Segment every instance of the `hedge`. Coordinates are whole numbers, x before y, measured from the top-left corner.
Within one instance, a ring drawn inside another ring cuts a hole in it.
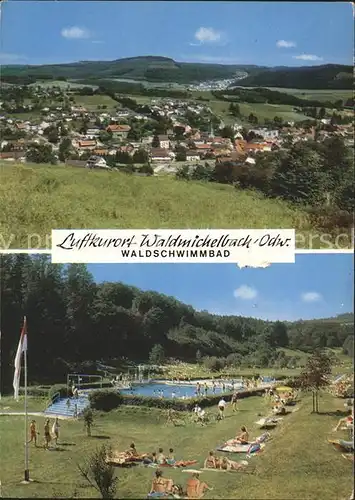
[[[102,382],[102,384],[99,382],[94,382],[90,383],[79,383],[81,384],[77,387],[81,389],[79,390],[86,389],[97,389],[102,387],[103,388],[112,388],[112,384],[109,382]]]
[[[60,384],[54,384],[50,389],[48,393],[49,398],[53,398],[56,393],[59,393],[60,397],[63,398],[67,397],[68,395],[68,389],[66,385]]]
[[[98,390],[94,391],[89,394],[89,398],[90,406],[94,409],[104,411],[109,411],[119,407],[122,403],[123,396],[116,391],[118,390]]]
[[[152,407],[163,409],[173,409],[177,411],[191,411],[196,404],[206,407],[217,405],[221,398],[221,394],[206,397],[196,398],[191,398],[187,400],[153,398],[144,396],[132,395],[126,395],[120,394],[114,390],[109,391],[94,391],[89,395],[89,399],[91,407],[97,410],[105,411],[109,411],[124,405]],[[238,398],[240,399],[252,396],[262,395],[264,393],[264,389],[256,389],[254,390],[238,392]],[[232,392],[222,395],[227,402],[231,400]]]
[[[46,397],[48,397],[48,394],[49,388],[44,387],[40,386],[31,386],[27,388],[27,395],[29,396],[41,398]],[[22,386],[19,390],[19,395],[24,395],[24,391],[25,392],[23,387]]]

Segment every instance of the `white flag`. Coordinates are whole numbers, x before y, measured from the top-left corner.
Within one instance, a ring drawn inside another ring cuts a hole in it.
[[[19,397],[20,380],[21,370],[21,365],[22,353],[27,350],[27,322],[25,317],[18,346],[15,358],[14,366],[15,366],[13,383],[14,393],[14,397],[17,401]]]

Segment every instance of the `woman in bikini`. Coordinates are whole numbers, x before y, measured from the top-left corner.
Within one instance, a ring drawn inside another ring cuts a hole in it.
[[[187,499],[188,498],[193,498],[195,499],[202,498],[204,494],[205,490],[211,490],[214,488],[210,488],[206,483],[202,482],[199,478],[199,474],[197,473],[193,473],[191,478],[187,481],[186,486]]]
[[[56,446],[59,438],[59,428],[60,426],[58,417],[56,417],[52,427],[52,432],[54,439],[55,444]]]
[[[241,428],[241,432],[237,435],[235,441],[240,444],[248,444],[249,438],[249,434],[245,426],[242,426]]]
[[[44,443],[44,447],[45,449],[49,449],[49,443],[51,442],[50,425],[50,421],[48,418],[45,422],[44,429],[44,439],[45,439]]]
[[[37,447],[37,433],[38,435],[36,428],[36,421],[34,420],[32,420],[30,426],[30,440],[27,442],[30,443],[34,441],[35,447]]]
[[[163,496],[172,492],[173,486],[173,480],[164,478],[161,470],[158,470],[155,472],[155,476],[152,482],[150,494],[148,495],[153,496]]]
[[[157,463],[160,465],[164,465],[167,464],[167,460],[163,452],[163,449],[159,447],[157,459]]]
[[[210,450],[209,454],[204,463],[204,468],[208,468],[215,469],[219,468],[220,463],[220,459],[214,456],[214,452]]]

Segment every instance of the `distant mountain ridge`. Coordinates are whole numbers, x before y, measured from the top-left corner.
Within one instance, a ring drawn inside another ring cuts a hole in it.
[[[251,65],[236,65],[209,63],[196,63],[178,62],[169,57],[148,55],[119,59],[111,61],[82,61],[69,63],[42,65],[2,65],[2,78],[6,81],[6,77],[33,77],[39,79],[43,78],[92,79],[110,79],[121,78],[152,82],[190,84],[209,80],[230,79],[237,78],[239,74],[247,72],[248,76],[239,81],[242,86],[257,86],[314,89],[353,89],[353,70],[352,66],[329,64],[318,66],[294,67],[270,67]]]

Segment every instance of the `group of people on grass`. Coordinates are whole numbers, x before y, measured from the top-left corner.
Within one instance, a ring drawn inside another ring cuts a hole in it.
[[[139,462],[146,466],[175,467],[185,467],[197,463],[197,460],[176,460],[174,453],[174,449],[170,447],[168,454],[165,454],[163,448],[159,448],[158,452],[154,451],[146,453],[138,453],[135,444],[131,443],[130,447],[126,450],[122,452],[111,452],[111,456],[107,457],[107,462],[116,464],[117,465],[124,465],[133,464]]]
[[[50,419],[45,419],[44,430],[44,441],[43,445],[44,449],[49,449],[49,445],[53,439],[55,446],[57,446],[59,437],[59,432],[60,426],[58,417],[56,417],[51,427],[50,423]],[[37,431],[36,422],[35,420],[32,420],[29,427],[30,431],[30,440],[27,442],[29,443],[33,442],[35,445],[35,447],[38,447],[37,437],[39,436],[39,432]]]
[[[210,451],[208,456],[204,462],[204,468],[206,469],[227,470],[225,471],[239,470],[244,469],[248,464],[248,462],[244,461],[239,462],[231,460],[226,457],[221,457],[215,456],[214,452]]]
[[[190,499],[198,499],[202,498],[206,490],[213,490],[206,483],[200,480],[200,474],[197,472],[193,472],[186,482],[185,487],[180,485],[176,485],[172,479],[163,477],[163,473],[160,469],[155,472],[155,476],[152,482],[151,489],[148,495],[148,498],[167,498],[172,497],[179,498],[185,496]]]

